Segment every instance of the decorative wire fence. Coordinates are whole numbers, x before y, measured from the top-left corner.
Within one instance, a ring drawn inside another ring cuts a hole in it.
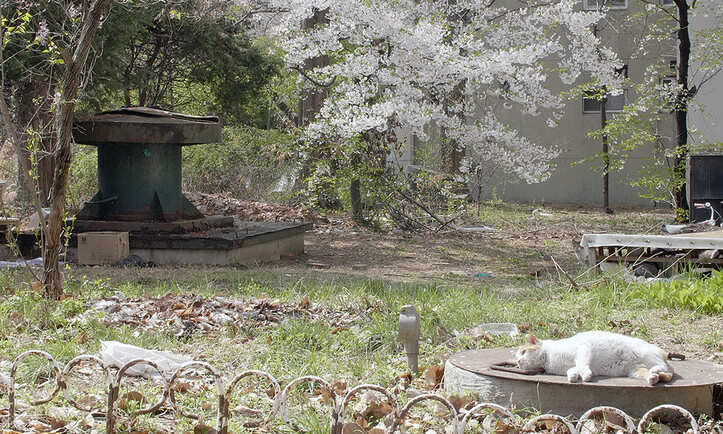
[[[84,355],[73,358],[63,368],[49,353],[33,349],[15,357],[9,378],[4,378],[8,408],[1,412],[6,415],[1,426],[11,430],[18,428],[20,405],[27,413],[33,408],[48,404],[61,405],[56,399],[62,390],[67,404],[80,411],[105,420],[105,433],[128,432],[128,418],[143,415],[157,415],[170,405],[175,420],[189,419],[203,425],[204,429],[196,432],[228,433],[231,420],[245,432],[262,431],[352,433],[401,433],[414,432],[456,434],[476,432],[532,432],[542,430],[572,433],[616,432],[644,433],[662,412],[683,419],[688,433],[696,434],[700,431],[694,415],[682,408],[672,405],[661,405],[650,410],[635,423],[633,418],[620,409],[602,406],[590,409],[576,421],[550,413],[527,418],[495,403],[467,401],[462,405],[435,393],[422,393],[402,403],[397,394],[381,386],[370,384],[359,385],[341,393],[337,392],[335,385],[317,376],[305,376],[294,379],[283,388],[271,374],[256,370],[247,370],[236,375],[226,384],[221,374],[210,363],[195,361],[184,363],[169,376],[154,361],[142,359],[131,360],[115,371],[98,356]],[[189,392],[188,381],[203,378],[215,404],[201,406],[205,412],[213,407],[212,416],[207,418],[186,406],[190,401],[179,397]],[[31,359],[52,367],[42,376],[43,382],[20,383],[19,369],[24,365],[38,366]],[[80,399],[74,392],[70,382],[93,375],[91,367],[99,374],[102,399],[87,399],[92,395],[92,387],[81,382]],[[151,382],[157,388],[154,402],[146,405],[138,391],[120,393],[125,381],[125,388],[141,388],[145,394]],[[302,400],[321,423],[315,427],[303,426],[307,419],[299,418]],[[44,387],[43,397],[23,402],[18,395],[23,389],[37,390]],[[130,375],[140,365],[153,374],[142,380]],[[365,425],[375,412],[379,423],[373,428]],[[138,405],[130,410],[128,400],[136,400]],[[61,432],[74,432],[66,427]]]

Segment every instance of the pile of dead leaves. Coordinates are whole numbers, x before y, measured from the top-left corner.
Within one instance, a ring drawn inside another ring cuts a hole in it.
[[[234,216],[235,220],[246,221],[303,221],[321,224],[330,222],[325,217],[307,208],[300,206],[293,207],[289,206],[269,203],[246,201],[235,198],[228,194],[189,193],[188,197],[204,215],[219,215]]]
[[[244,326],[271,326],[276,325],[286,318],[305,318],[311,321],[320,322],[333,329],[342,329],[379,309],[371,304],[365,309],[331,309],[310,301],[306,295],[297,303],[282,303],[278,299],[274,300],[244,297],[240,299],[233,299],[222,296],[207,298],[194,294],[170,294],[160,297],[152,297],[147,294],[143,297],[132,299],[115,296],[92,300],[88,304],[88,308],[104,312],[103,322],[108,326],[128,325],[140,330],[164,334],[173,334],[179,337],[189,337],[195,333],[205,336],[217,336],[224,333],[233,332]]]

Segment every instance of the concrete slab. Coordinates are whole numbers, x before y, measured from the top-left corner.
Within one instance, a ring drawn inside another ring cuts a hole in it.
[[[515,348],[494,348],[466,351],[455,354],[446,363],[444,381],[445,390],[458,394],[475,394],[482,400],[506,406],[514,405],[518,409],[531,408],[564,416],[571,415],[578,417],[591,408],[603,405],[616,407],[636,418],[660,404],[675,404],[695,414],[713,414],[713,389],[715,384],[723,383],[723,366],[697,360],[671,361],[675,374],[672,382],[649,386],[642,379],[598,377],[587,383],[568,383],[565,376],[541,374],[528,375],[491,369],[492,365],[514,359]]]
[[[230,228],[223,228],[188,234],[174,234],[168,233],[160,234],[130,233],[130,254],[140,256],[144,262],[153,262],[157,264],[193,264],[216,265],[253,264],[279,260],[282,254],[299,254],[304,252],[304,233],[313,227],[313,223],[273,222],[241,222]]]

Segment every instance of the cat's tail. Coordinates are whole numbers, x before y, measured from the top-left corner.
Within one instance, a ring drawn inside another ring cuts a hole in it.
[[[674,370],[672,366],[669,362],[671,354],[664,354],[664,360],[665,366],[667,369],[658,373],[659,380],[662,382],[669,382],[673,380],[674,374]]]

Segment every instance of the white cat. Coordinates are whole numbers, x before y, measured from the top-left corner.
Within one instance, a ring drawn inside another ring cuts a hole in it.
[[[668,356],[662,349],[643,340],[615,333],[598,331],[589,331],[577,334],[569,338],[558,340],[539,340],[532,334],[525,335],[526,342],[516,351],[516,360],[519,367],[526,370],[544,369],[548,374],[566,375],[569,382],[573,383],[581,379],[585,382],[590,381],[593,376],[625,376],[633,378],[646,379],[650,386],[660,382],[670,382],[675,372],[668,362]]]

